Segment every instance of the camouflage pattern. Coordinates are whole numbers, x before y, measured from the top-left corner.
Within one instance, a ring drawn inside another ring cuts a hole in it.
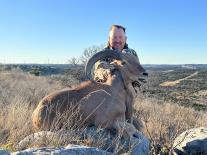
[[[103,59],[95,63],[94,74],[94,80],[98,81],[99,82],[106,82],[107,78],[110,73],[110,70],[113,69],[113,66],[109,64],[114,60],[109,58],[107,59]],[[139,62],[139,59],[137,53],[132,49],[128,48],[128,45],[126,44],[123,50],[121,51],[125,53],[130,53],[137,57],[137,58]],[[108,46],[104,49],[113,49]]]

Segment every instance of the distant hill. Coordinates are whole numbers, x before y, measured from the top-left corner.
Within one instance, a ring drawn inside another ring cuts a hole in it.
[[[46,76],[56,74],[60,74],[65,73],[65,71],[72,68],[74,66],[71,64],[0,64],[1,67],[5,70],[9,70],[17,68],[25,72],[38,72],[38,75]],[[144,68],[147,70],[154,70],[152,71],[161,70],[166,70],[164,69],[171,70],[179,70],[184,68],[187,69],[207,69],[207,64],[178,64],[174,65],[164,64],[143,64]],[[81,66],[80,64],[79,66]]]
[[[178,68],[176,69],[180,68],[193,69],[205,69],[207,68],[207,64],[174,64],[176,65],[172,64],[174,65],[166,64],[143,64],[144,67],[148,69],[152,68],[153,69],[163,69],[167,68],[170,69],[175,68],[173,69]]]
[[[37,75],[49,76],[47,75],[60,74],[66,72],[64,71],[72,67],[72,65],[70,64],[4,64],[6,65],[1,65],[4,70],[20,69],[21,70],[24,72],[37,73],[39,74]]]

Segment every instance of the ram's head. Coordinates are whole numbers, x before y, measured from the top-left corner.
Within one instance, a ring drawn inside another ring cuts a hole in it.
[[[140,86],[140,82],[146,82],[145,78],[148,76],[148,72],[147,74],[144,69],[139,62],[139,61],[133,54],[129,53],[123,53],[119,51],[115,50],[112,50],[106,49],[104,50],[99,52],[92,56],[91,59],[89,59],[86,65],[85,70],[86,76],[89,80],[94,81],[91,72],[92,68],[95,63],[100,60],[109,58],[115,60],[110,64],[113,65],[113,69],[112,72],[118,69],[121,73],[125,84],[132,83],[133,87]]]

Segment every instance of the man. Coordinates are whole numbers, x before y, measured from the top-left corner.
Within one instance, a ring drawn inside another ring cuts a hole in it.
[[[137,57],[138,62],[139,60],[137,54],[133,49],[128,48],[127,42],[126,44],[127,39],[125,31],[126,30],[123,26],[119,25],[112,25],[109,32],[109,37],[106,49],[119,50],[117,51],[123,52],[130,53]],[[100,61],[98,61],[95,65],[94,76],[94,80],[96,80],[98,82],[104,83],[106,82],[109,75],[111,75],[111,70],[113,70],[113,65],[111,64],[110,63],[114,60],[109,58],[108,59],[104,59]],[[134,102],[134,100],[129,101],[131,102],[126,102],[130,104],[131,105],[127,105],[126,112],[126,116],[127,122],[129,122],[133,124],[139,131],[141,131],[143,127],[143,123],[138,119],[134,119],[133,116],[133,112],[131,106]],[[132,84],[128,86],[128,88],[131,93],[130,95],[129,93],[129,99],[134,99],[136,95],[137,89],[136,91],[135,87],[140,86],[135,83],[132,83]]]
[[[126,31],[125,27],[124,27],[120,25],[112,25],[109,32],[109,37],[107,45],[108,46],[104,49],[109,49],[118,50],[121,52],[122,52],[130,53],[136,56],[139,61],[137,54],[133,49],[128,48],[128,44],[126,43],[127,39],[126,32],[124,31]],[[100,61],[98,61],[95,65],[94,75],[94,79],[99,82],[104,82],[106,81],[108,76],[110,73],[110,68],[111,70],[113,66],[109,64],[113,61],[113,60],[109,58],[108,59],[104,59]]]

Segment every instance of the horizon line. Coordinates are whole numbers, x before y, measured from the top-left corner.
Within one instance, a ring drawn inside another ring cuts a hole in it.
[[[72,65],[69,63],[1,63],[0,61],[0,65],[32,65],[30,64],[35,65]],[[207,65],[207,63],[182,63],[184,64],[180,63],[175,64],[169,63],[170,64],[163,63],[140,63],[143,65]],[[79,65],[81,65],[80,63]]]

